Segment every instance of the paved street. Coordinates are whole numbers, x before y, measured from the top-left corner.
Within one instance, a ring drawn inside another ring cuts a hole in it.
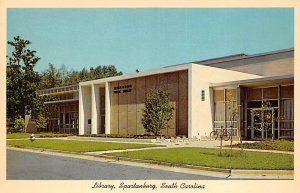
[[[106,160],[102,161],[96,161],[84,159],[37,153],[28,152],[11,150],[7,150],[7,180],[17,180],[21,179],[28,180],[70,180],[74,179],[83,180],[156,180],[179,180],[222,179],[220,178],[212,177],[201,175],[170,171],[162,169],[156,169],[148,167],[136,167],[138,166],[120,164],[114,161],[110,161]]]

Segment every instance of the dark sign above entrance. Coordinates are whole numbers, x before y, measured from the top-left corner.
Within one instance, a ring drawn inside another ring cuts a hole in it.
[[[125,93],[133,91],[132,90],[132,85],[121,85],[123,86],[118,86],[114,87],[114,93]]]

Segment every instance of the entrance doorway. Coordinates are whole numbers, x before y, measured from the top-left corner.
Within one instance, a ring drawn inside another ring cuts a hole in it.
[[[261,108],[254,108],[252,109],[251,110],[251,139],[260,140],[271,139],[275,139],[276,132],[275,131],[278,127],[277,120],[276,122],[278,115],[278,109],[272,108],[269,109],[271,110],[266,110],[262,111]]]

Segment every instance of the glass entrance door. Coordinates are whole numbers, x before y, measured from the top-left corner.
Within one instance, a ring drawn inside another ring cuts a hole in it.
[[[271,108],[270,110],[266,110],[262,111],[259,107],[258,109],[251,109],[251,139],[261,140],[268,139],[274,139],[275,134],[275,130],[277,127],[276,122],[278,121],[275,121],[277,116],[277,109]]]
[[[261,111],[258,109],[252,109],[251,112],[252,110],[251,117],[251,139],[255,139],[262,140],[264,137],[262,128],[262,124],[260,123],[262,123],[260,113]]]

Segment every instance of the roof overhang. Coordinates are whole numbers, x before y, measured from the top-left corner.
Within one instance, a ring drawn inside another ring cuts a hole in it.
[[[236,86],[255,87],[268,86],[279,85],[283,85],[294,84],[294,74],[288,74],[290,75],[275,76],[259,78],[254,79],[250,79],[235,81],[226,82],[216,83],[210,83],[210,87],[225,87]]]

